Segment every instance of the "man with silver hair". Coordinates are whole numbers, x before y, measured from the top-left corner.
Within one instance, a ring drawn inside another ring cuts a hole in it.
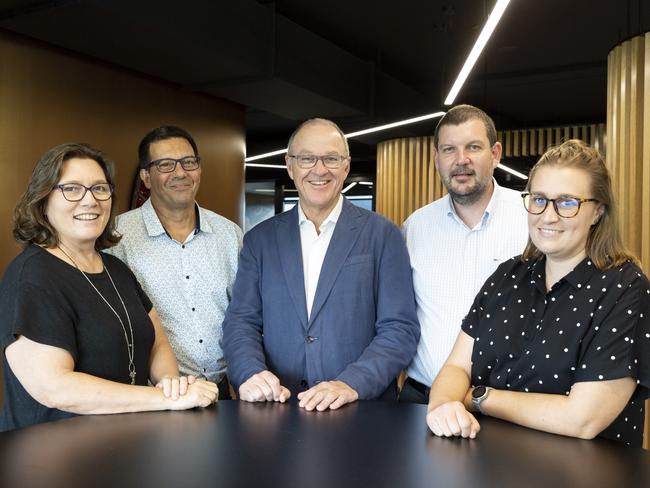
[[[286,158],[287,170],[298,191],[300,201],[293,209],[259,224],[245,236],[231,302],[224,323],[224,347],[230,379],[243,401],[285,401],[293,394],[297,394],[299,405],[309,411],[335,409],[358,399],[396,398],[396,377],[413,358],[419,336],[408,255],[398,228],[383,217],[352,205],[340,194],[350,167],[350,156],[345,136],[333,122],[323,119],[312,119],[299,126],[290,139]]]

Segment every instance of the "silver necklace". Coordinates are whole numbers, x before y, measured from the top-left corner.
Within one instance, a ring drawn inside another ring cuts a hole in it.
[[[131,339],[129,342],[129,337],[125,326],[122,319],[113,307],[92,282],[87,275],[77,264],[74,260],[58,243],[57,246],[70,260],[86,279],[91,286],[111,310],[117,318],[122,328],[127,346],[127,350],[129,359],[129,376],[131,380],[131,385],[135,384],[136,374],[136,370],[134,362],[134,338],[132,326],[129,314],[124,302],[117,288],[107,267],[103,266],[126,314]]]

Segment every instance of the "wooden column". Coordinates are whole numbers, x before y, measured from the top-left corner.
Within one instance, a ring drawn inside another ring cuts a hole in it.
[[[433,136],[388,140],[377,145],[377,172],[376,211],[385,216],[398,225],[402,224],[413,211],[443,196],[446,192],[435,168],[434,159],[434,149]]]
[[[621,225],[626,245],[641,259],[643,270],[650,277],[650,32],[631,39],[614,48],[608,55],[607,134],[606,162],[611,172],[621,217]],[[649,447],[650,425],[650,401],[646,405],[645,448]]]

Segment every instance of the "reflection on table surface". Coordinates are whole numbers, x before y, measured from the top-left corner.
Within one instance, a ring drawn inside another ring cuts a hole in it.
[[[80,417],[36,426],[0,435],[0,479],[3,487],[185,487],[236,486],[377,487],[554,486],[589,487],[650,486],[650,453],[639,449],[629,449],[608,441],[584,441],[534,431],[490,418],[480,418],[482,429],[477,440],[435,438],[425,427],[426,406],[378,402],[359,402],[331,412],[305,412],[295,404],[250,404],[227,401],[205,410]]]

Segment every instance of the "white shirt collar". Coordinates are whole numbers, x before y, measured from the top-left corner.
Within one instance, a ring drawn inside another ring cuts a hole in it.
[[[339,198],[337,203],[330,213],[323,221],[320,227],[327,226],[331,222],[334,226],[341,214],[343,202],[343,196],[339,194]],[[298,205],[299,225],[301,225],[309,220],[304,213],[299,202]]]
[[[497,179],[491,178],[494,186],[493,193],[487,205],[482,218],[480,222],[475,229],[476,230],[480,229],[490,217],[494,210],[500,197],[501,189],[496,180]],[[447,193],[447,200],[449,208],[447,214],[453,218],[458,222],[464,224],[462,220],[457,214],[451,196]]]

